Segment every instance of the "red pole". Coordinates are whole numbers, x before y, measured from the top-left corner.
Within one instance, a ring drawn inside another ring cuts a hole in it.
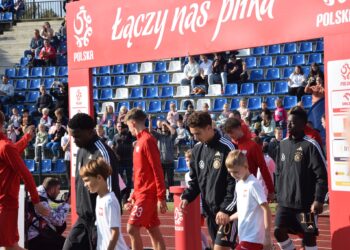
[[[176,250],[202,250],[201,241],[201,237],[200,232],[201,228],[200,207],[200,200],[199,196],[192,202],[186,207],[184,212],[180,212],[179,206],[181,199],[181,195],[185,189],[185,187],[178,186],[170,187],[170,192],[174,194],[174,209],[175,231],[175,246]]]

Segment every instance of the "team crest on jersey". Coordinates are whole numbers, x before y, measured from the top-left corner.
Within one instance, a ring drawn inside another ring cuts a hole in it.
[[[203,160],[202,159],[199,163],[199,167],[200,169],[204,169],[205,165]]]
[[[300,162],[302,160],[303,156],[303,152],[301,147],[299,147],[296,151],[294,157],[295,162]]]
[[[285,154],[283,152],[281,156],[281,161],[285,161]]]
[[[220,151],[216,152],[214,156],[213,165],[214,169],[219,169],[221,167],[222,163],[222,158],[220,152],[218,152]]]

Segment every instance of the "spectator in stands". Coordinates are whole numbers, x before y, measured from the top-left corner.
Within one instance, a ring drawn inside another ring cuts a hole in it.
[[[42,111],[42,116],[39,122],[39,124],[43,124],[46,128],[47,130],[51,127],[52,123],[52,119],[49,115],[49,109],[47,108],[43,108]]]
[[[318,76],[317,76],[315,82],[310,81],[306,86],[304,91],[308,94],[312,94],[312,105],[313,105],[325,97],[325,92],[324,85],[322,77]]]
[[[123,179],[127,187],[122,191],[122,200],[125,205],[130,195],[132,188],[133,163],[132,158],[133,160],[133,149],[134,151],[133,144],[134,140],[131,134],[128,129],[127,125],[123,123],[117,123],[117,130],[118,130],[113,139],[113,144],[112,148],[119,158],[120,167],[119,168],[119,174]]]
[[[62,23],[61,22],[61,26],[59,30],[58,35],[61,37],[66,37],[67,33],[66,22],[66,17],[64,17],[64,19]]]
[[[46,148],[50,150],[51,150],[53,157],[52,161],[55,162],[60,157],[61,149],[61,140],[62,138],[65,134],[66,133],[66,129],[64,128],[60,122],[56,122],[55,126],[55,130],[54,134],[51,135],[51,141],[46,144]]]
[[[96,133],[99,138],[102,142],[107,143],[107,139],[103,125],[99,124],[97,125],[96,126]]]
[[[12,114],[9,120],[9,124],[11,124],[15,127],[13,128],[19,128],[20,126],[21,117],[19,113],[17,108],[15,107],[13,108],[12,109]]]
[[[278,127],[276,127],[274,133],[274,135],[275,137],[271,139],[272,140],[268,143],[268,147],[267,152],[270,157],[275,161],[276,161],[276,158],[277,152],[279,148],[280,141],[282,141],[283,137],[283,132],[282,128]]]
[[[188,56],[189,60],[187,64],[186,64],[184,68],[184,72],[185,78],[181,80],[181,85],[191,85],[191,87],[193,90],[196,84],[197,78],[198,77],[200,73],[200,69],[198,64],[195,59],[194,56]]]
[[[222,125],[224,124],[227,119],[228,119],[231,112],[229,109],[229,106],[226,102],[223,106],[223,110],[221,114],[219,116],[217,121],[217,125],[221,126]]]
[[[35,152],[35,158],[34,158],[36,162],[39,162],[40,160],[47,159],[46,155],[45,154],[45,149],[46,145],[48,142],[48,134],[46,128],[44,124],[39,124],[38,127],[38,131],[36,134],[36,138],[34,146]]]
[[[177,136],[176,130],[165,121],[162,124],[162,132],[160,133],[153,130],[151,125],[149,127],[149,131],[157,140],[161,158],[161,162],[163,169],[164,173],[167,177],[167,187],[173,186],[174,182],[174,143]],[[170,192],[168,196],[168,201],[173,201],[173,196]],[[152,117],[150,114],[148,118],[149,120],[149,124],[152,124]]]
[[[44,22],[44,26],[43,24],[42,28],[40,32],[40,35],[43,39],[48,40],[49,43],[51,39],[52,39],[54,35],[54,31],[51,27],[50,23],[48,22]]]
[[[12,12],[13,14],[14,10],[14,0],[2,0],[2,3],[0,5],[0,12]]]
[[[249,75],[247,69],[246,62],[242,62],[242,73],[240,75],[240,83],[244,83],[247,82],[247,81],[249,77]]]
[[[202,111],[208,113],[209,113],[209,104],[207,103],[203,103],[202,107],[200,108],[202,109],[197,111]],[[198,107],[197,108],[198,110]]]
[[[113,139],[115,134],[114,129],[114,124],[112,120],[108,120],[107,124],[105,128],[105,134],[107,138],[107,144],[110,146],[112,146],[113,142]]]
[[[68,123],[68,120],[66,116],[64,116],[64,112],[62,108],[59,108],[54,111],[55,119],[54,117],[54,122],[59,122],[63,125],[62,126],[66,127]]]
[[[259,135],[259,136],[263,141],[268,142],[269,142],[274,135],[274,130],[276,126],[275,120],[273,118],[270,110],[263,110],[261,114],[262,119],[261,126],[261,131]]]
[[[41,37],[38,29],[35,29],[34,32],[34,36],[31,40],[30,45],[30,50],[25,50],[24,53],[24,57],[26,57],[29,55],[33,58],[31,59],[38,58],[39,58],[39,54],[43,46],[43,41],[42,37]]]
[[[70,180],[71,176],[70,171],[70,137],[67,131],[64,136],[61,139],[61,148],[64,153],[64,160],[66,167],[66,171],[68,183],[69,188],[70,186]]]
[[[20,121],[20,124],[22,124],[23,119],[26,119],[28,124],[31,125],[35,124],[34,123],[31,115],[30,114],[28,109],[23,109],[22,112],[22,117]]]
[[[50,88],[50,95],[55,98],[54,107],[55,110],[60,108],[63,109],[65,116],[68,117],[68,86],[58,81],[54,81]]]
[[[239,105],[239,109],[238,107],[237,112],[238,110],[241,116],[241,119],[246,119],[244,118],[249,117],[251,116],[250,111],[247,106],[247,100],[245,99],[241,99]]]
[[[125,117],[128,111],[127,107],[125,106],[121,106],[120,111],[119,109],[119,114],[117,120],[117,122],[124,122]]]
[[[277,127],[281,127],[282,128],[284,132],[283,134],[284,136],[286,135],[286,131],[287,119],[287,113],[283,106],[282,98],[281,100],[280,98],[275,101],[276,109],[274,113],[274,118]]]
[[[240,83],[241,81],[241,74],[243,73],[242,60],[237,60],[236,55],[234,54],[230,54],[229,61],[227,65],[227,81],[230,83]]]
[[[39,58],[38,59],[34,59],[33,64],[34,67],[47,66],[55,66],[56,64],[56,49],[51,45],[49,40],[47,39],[44,40],[44,45],[41,49],[39,54]]]
[[[69,200],[58,201],[56,200],[60,192],[61,184],[58,178],[51,177],[47,177],[37,189],[41,202],[46,208],[50,210],[50,214],[44,217],[38,216],[33,208],[29,206],[29,211],[28,218],[29,216],[28,243],[28,250],[35,250],[48,249],[53,250],[61,250],[66,239],[62,235],[66,227],[66,220],[70,209]]]
[[[20,134],[20,131],[19,130],[15,128],[13,124],[9,124],[7,128],[7,136],[10,141],[12,141],[12,143],[16,143]]]
[[[184,126],[183,119],[179,119],[177,122],[177,126],[176,131],[177,136],[175,140],[174,146],[175,146],[177,150],[177,154],[179,157],[181,150],[181,146],[186,145],[187,142],[189,141],[190,135],[188,131]]]
[[[207,88],[208,84],[208,77],[212,72],[212,60],[208,59],[207,55],[203,54],[200,57],[201,61],[202,61],[200,65],[199,64],[200,72],[200,73],[196,80],[198,81],[195,81],[199,84],[204,84]]]
[[[171,103],[170,106],[170,110],[167,115],[167,118],[166,118],[170,125],[171,126],[175,128],[177,126],[177,122],[179,119],[179,115],[177,111],[176,112],[176,107],[175,103]]]
[[[100,124],[102,125],[106,125],[109,120],[110,120],[114,123],[113,124],[116,122],[117,118],[114,112],[114,110],[112,105],[107,105],[104,113],[103,114],[102,119],[101,117]]]
[[[12,100],[14,96],[14,87],[13,85],[9,83],[9,79],[8,76],[4,75],[2,77],[2,82],[0,85],[0,102],[1,104],[5,104],[12,103]]]
[[[46,89],[44,85],[41,85],[39,89],[40,93],[40,95],[37,100],[36,103],[36,107],[39,113],[41,113],[44,108],[46,108],[50,110],[52,108],[53,102],[51,95],[49,95],[46,91]]]
[[[304,94],[304,86],[306,78],[305,80],[305,75],[303,74],[301,66],[296,66],[293,73],[290,76],[288,81],[289,89],[289,95],[297,96],[299,102],[301,99],[301,98]]]
[[[212,66],[212,72],[208,77],[209,86],[210,85],[217,83],[221,83],[223,86],[223,88],[224,90],[227,83],[227,63],[222,54],[220,53],[215,53],[214,56],[214,60]]]
[[[310,71],[308,76],[307,79],[307,83],[311,83],[311,85],[316,82],[316,78],[319,77],[321,77],[323,81],[324,77],[324,74],[319,67],[320,66],[316,63],[312,63],[310,67]]]
[[[183,120],[184,126],[187,128],[188,127],[187,120],[192,113],[194,112],[194,108],[191,102],[187,107],[184,115]]]
[[[17,20],[21,18],[24,13],[25,9],[25,1],[23,0],[17,0],[17,1],[14,5],[14,14],[16,14],[16,18]]]

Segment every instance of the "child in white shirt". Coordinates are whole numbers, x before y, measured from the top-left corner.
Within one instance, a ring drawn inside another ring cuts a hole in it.
[[[97,242],[97,250],[129,250],[124,240],[121,230],[121,212],[119,203],[114,193],[108,190],[107,182],[107,178],[111,175],[112,171],[111,167],[100,157],[99,159],[89,161],[85,166],[80,169],[80,175],[90,193],[97,193],[98,195],[96,201],[96,210]]]
[[[263,188],[257,179],[249,171],[248,161],[246,156],[241,150],[233,150],[228,155],[225,162],[228,171],[237,181],[236,187],[237,199],[237,212],[230,216],[230,220],[238,220],[238,228],[239,244],[236,248],[236,250],[250,249],[254,250],[271,249],[273,248],[270,234],[271,222],[271,214]]]

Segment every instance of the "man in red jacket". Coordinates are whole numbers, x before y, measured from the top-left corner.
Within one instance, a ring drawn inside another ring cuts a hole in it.
[[[132,135],[137,137],[137,143],[134,148],[133,156],[134,178],[134,191],[125,207],[126,209],[131,211],[127,226],[127,231],[130,237],[133,250],[139,250],[143,249],[142,241],[140,233],[140,228],[145,227],[150,235],[154,249],[161,250],[165,249],[165,244],[159,228],[160,223],[157,211],[157,204],[162,214],[165,213],[167,209],[165,198],[166,190],[164,180],[164,176],[160,159],[160,154],[158,149],[156,140],[145,127],[146,114],[142,110],[134,108],[127,113],[125,120]]]
[[[235,118],[228,118],[224,125],[224,130],[226,134],[230,136],[230,137],[237,145],[239,150],[245,151],[248,159],[249,167],[249,171],[256,176],[258,168],[259,168],[269,193],[268,198],[271,202],[274,197],[274,188],[270,173],[266,165],[262,151],[259,145],[247,137],[244,133],[242,129],[241,121]]]
[[[18,199],[20,183],[21,178],[24,182],[31,195],[31,198],[37,212],[40,214],[47,216],[50,212],[42,205],[41,205],[34,180],[31,174],[25,165],[20,155],[24,150],[31,139],[34,132],[34,127],[29,128],[27,133],[18,143],[14,144],[8,140],[5,134],[3,134],[3,126],[5,119],[4,115],[0,110],[0,247],[5,247],[6,250],[13,249],[15,250],[22,249],[18,244],[19,237],[17,228],[18,212]]]

